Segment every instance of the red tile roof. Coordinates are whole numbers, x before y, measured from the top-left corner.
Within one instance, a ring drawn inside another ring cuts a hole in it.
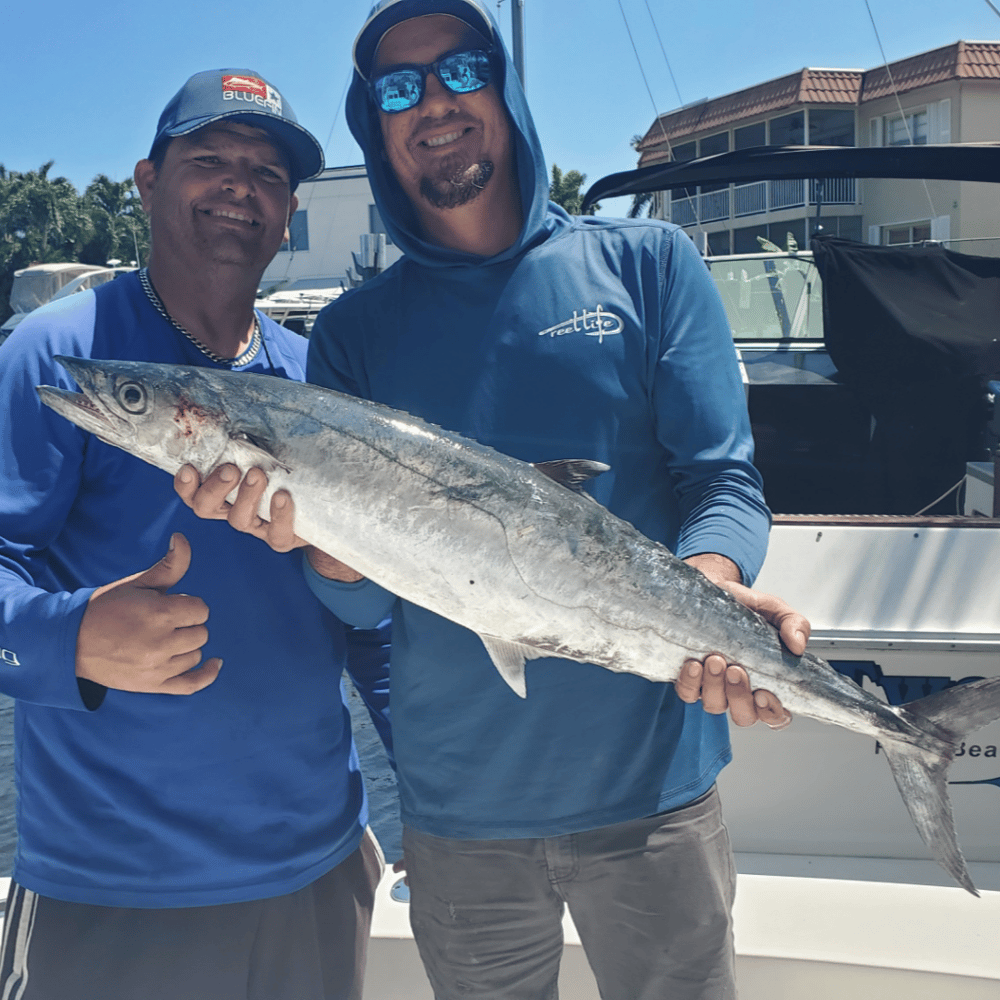
[[[696,134],[718,130],[768,114],[805,105],[856,105],[892,94],[889,73],[899,93],[951,79],[968,78],[1000,80],[1000,42],[959,41],[891,64],[866,71],[857,70],[805,68],[795,73],[662,115],[653,124],[636,148],[642,154],[640,164],[644,166],[669,159],[668,146]]]
[[[866,72],[861,97],[862,102],[892,95],[893,89],[889,79],[890,73],[897,92],[902,93],[921,87],[957,78],[1000,78],[1000,42],[958,42],[890,64],[888,70],[883,66]]]

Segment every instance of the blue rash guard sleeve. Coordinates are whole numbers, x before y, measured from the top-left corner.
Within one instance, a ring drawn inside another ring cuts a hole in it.
[[[346,670],[358,693],[364,702],[385,749],[389,764],[395,769],[391,729],[391,720],[389,696],[389,666],[391,635],[391,619],[386,619],[373,629],[350,628],[346,629]]]
[[[657,438],[669,455],[669,466],[679,506],[681,526],[675,553],[682,558],[701,553],[718,553],[731,559],[741,571],[743,584],[751,586],[764,560],[771,515],[763,500],[762,481],[753,463],[753,441],[739,369],[728,320],[707,268],[690,239],[677,232],[665,248],[671,258],[664,263],[665,285],[661,313],[661,345],[653,381],[653,404],[656,415]]]
[[[303,562],[306,583],[318,599],[342,621],[358,628],[367,629],[375,628],[388,617],[396,596],[368,579],[350,583],[329,579],[317,573],[304,555]]]
[[[93,588],[64,589],[44,559],[45,551],[63,526],[79,488],[85,436],[75,426],[42,404],[34,387],[43,383],[76,391],[76,385],[54,361],[26,348],[28,330],[38,321],[34,317],[8,338],[0,352],[0,397],[7,401],[8,414],[0,431],[0,669],[0,691],[13,698],[52,708],[86,710],[75,673],[76,638]],[[63,310],[52,306],[45,312],[51,326],[59,327]]]

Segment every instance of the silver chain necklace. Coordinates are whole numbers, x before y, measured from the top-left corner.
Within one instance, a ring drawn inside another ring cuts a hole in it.
[[[150,302],[165,319],[199,349],[204,355],[217,364],[233,367],[241,367],[252,361],[259,351],[262,343],[262,333],[259,319],[254,312],[254,332],[247,349],[236,358],[225,358],[216,353],[189,332],[168,313],[152,284],[148,276],[148,268],[143,268],[138,271],[141,284]]]

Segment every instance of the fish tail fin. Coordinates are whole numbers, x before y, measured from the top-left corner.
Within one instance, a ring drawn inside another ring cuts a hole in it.
[[[927,731],[929,727],[939,742],[937,750],[920,748],[903,740],[883,740],[883,748],[900,792],[912,819],[924,841],[942,866],[967,891],[978,896],[958,844],[947,784],[947,771],[962,738],[1000,717],[1000,678],[991,678],[954,686],[938,693],[900,707],[900,714],[918,728]]]

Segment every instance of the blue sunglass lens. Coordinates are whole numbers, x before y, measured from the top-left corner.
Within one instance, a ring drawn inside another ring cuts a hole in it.
[[[490,79],[490,69],[488,55],[480,49],[456,54],[439,61],[436,73],[445,85],[454,92],[459,93],[473,92],[486,86]]]
[[[401,112],[417,105],[422,97],[423,81],[421,74],[413,70],[400,70],[388,74],[376,80],[374,85],[379,106],[387,113]]]
[[[470,50],[452,54],[428,66],[391,70],[373,81],[373,88],[378,106],[385,112],[390,114],[404,111],[417,106],[423,97],[426,73],[433,71],[445,87],[455,93],[470,93],[487,86],[490,81],[490,62],[488,53],[481,50]]]

